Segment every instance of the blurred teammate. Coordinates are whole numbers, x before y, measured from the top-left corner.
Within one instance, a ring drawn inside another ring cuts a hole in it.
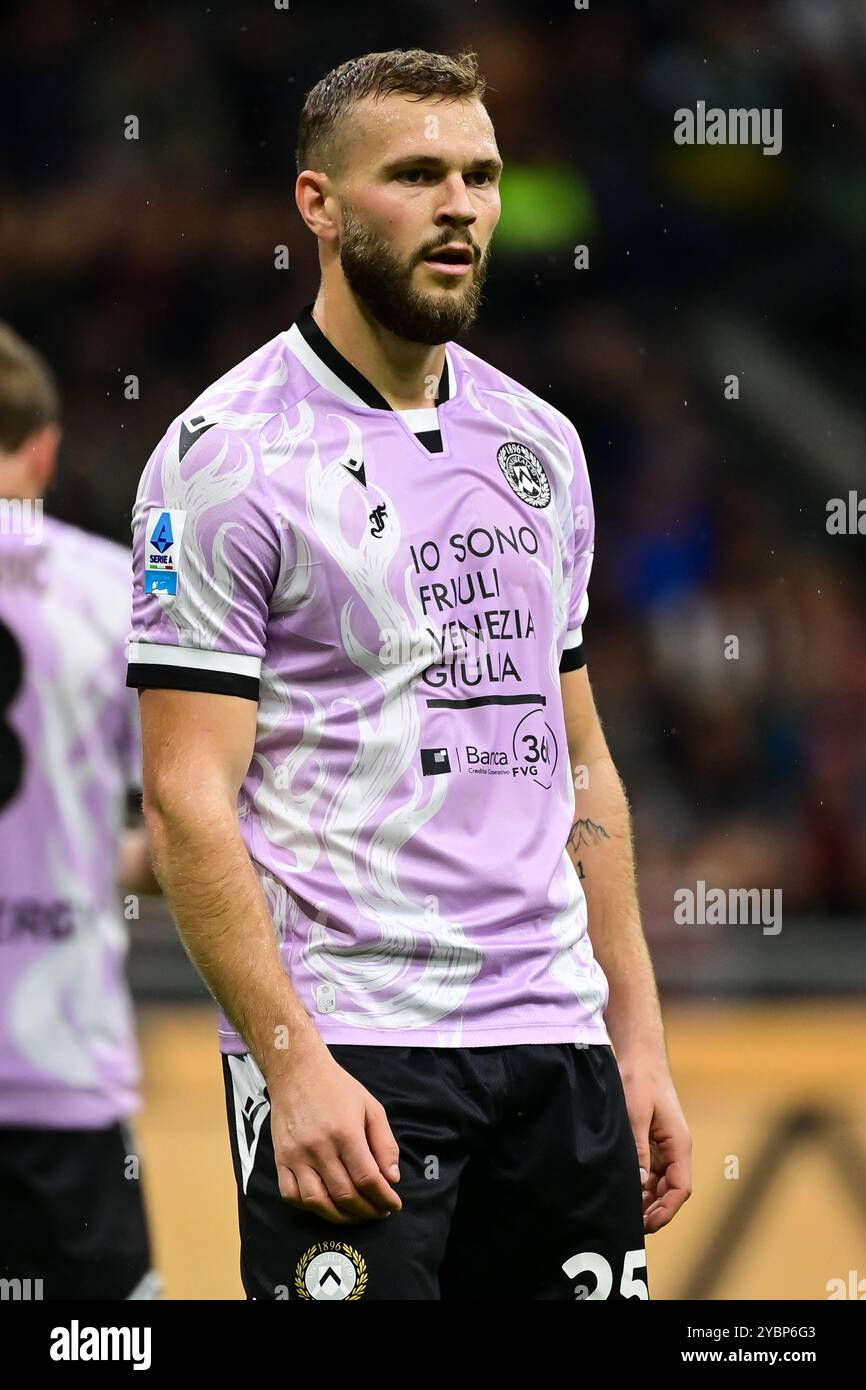
[[[138,1161],[127,1119],[137,1107],[139,1070],[124,964],[126,933],[116,887],[119,869],[127,892],[154,891],[143,828],[124,832],[127,787],[141,783],[137,711],[124,682],[129,618],[128,551],[42,514],[41,499],[55,472],[60,437],[58,396],[46,363],[8,328],[0,324],[0,1274],[11,1297],[113,1299],[154,1297],[159,1283],[151,1264]]]
[[[129,683],[141,689],[146,809],[157,871],[189,951],[223,1009],[220,1035],[239,1205],[244,1289],[252,1299],[648,1298],[643,1232],[665,1225],[689,1193],[689,1137],[669,1074],[656,991],[638,916],[627,804],[594,710],[581,643],[594,534],[585,459],[574,427],[558,410],[454,342],[476,318],[500,201],[498,151],[474,60],[411,51],[366,56],[329,73],[309,94],[301,120],[296,201],[320,248],[321,288],[294,323],[207,389],[169,429],[142,474],[135,511],[135,593]],[[583,768],[576,802],[571,768]]]

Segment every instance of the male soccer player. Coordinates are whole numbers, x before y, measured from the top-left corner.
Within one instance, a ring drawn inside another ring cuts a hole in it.
[[[500,161],[474,54],[451,57],[416,50],[369,54],[333,70],[309,92],[300,122],[296,204],[320,248],[321,288],[293,324],[207,389],[168,430],[143,472],[135,509],[135,601],[129,682],[141,689],[146,810],[156,868],[191,956],[222,1007],[220,1036],[239,1207],[242,1281],[251,1299],[646,1298],[644,1234],[666,1224],[689,1193],[689,1139],[666,1060],[658,1003],[637,909],[627,805],[594,710],[581,643],[594,534],[589,483],[578,434],[561,412],[454,342],[476,318],[499,206]]]
[[[127,786],[141,785],[138,713],[125,681],[129,612],[128,551],[43,514],[41,499],[55,472],[60,435],[58,394],[43,358],[0,324],[0,1274],[6,1296],[25,1298],[141,1299],[155,1297],[160,1283],[152,1269],[137,1156],[128,1121],[138,1102],[138,1061],[124,967],[126,934],[117,893],[118,875],[129,892],[154,890],[144,829],[125,830]]]

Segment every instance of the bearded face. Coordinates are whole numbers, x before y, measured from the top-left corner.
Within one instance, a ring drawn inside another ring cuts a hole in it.
[[[379,233],[350,207],[344,205],[341,230],[340,259],[346,281],[374,318],[384,327],[401,338],[422,344],[435,345],[457,338],[471,327],[479,311],[489,262],[490,245],[482,252],[467,231],[447,230],[434,242],[420,248],[404,258],[397,253]],[[464,245],[471,251],[471,268],[458,279],[425,274],[428,284],[419,284],[419,266],[425,272],[425,258],[448,242]],[[431,283],[437,277],[446,282],[441,285]]]

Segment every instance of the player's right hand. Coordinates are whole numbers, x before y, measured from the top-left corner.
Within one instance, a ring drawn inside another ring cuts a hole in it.
[[[280,1192],[284,1199],[301,1210],[313,1212],[335,1224],[350,1224],[365,1220],[383,1219],[402,1208],[402,1201],[390,1182],[399,1180],[399,1149],[382,1105],[325,1050],[317,1049],[290,1064],[276,1085],[269,1082],[272,1137]]]

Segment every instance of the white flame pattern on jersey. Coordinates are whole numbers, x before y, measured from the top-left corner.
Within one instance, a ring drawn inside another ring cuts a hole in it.
[[[443,779],[434,778],[425,803],[422,779],[416,769],[420,730],[417,702],[405,666],[389,663],[361,642],[353,627],[354,599],[347,600],[340,615],[344,652],[382,689],[382,701],[374,724],[356,699],[344,695],[333,703],[348,705],[357,715],[358,747],[354,760],[327,807],[322,837],[333,871],[350,895],[359,913],[377,925],[381,941],[359,961],[337,947],[326,921],[316,920],[302,955],[312,970],[346,997],[359,999],[358,1009],[338,1008],[331,1017],[362,1027],[397,1029],[430,1025],[448,1016],[461,1004],[481,965],[481,952],[471,944],[461,926],[409,897],[400,887],[396,863],[402,847],[439,808],[448,790]],[[343,464],[362,450],[360,431],[351,419],[341,419],[348,438],[343,453],[323,464],[315,446],[307,470],[307,513],[311,526],[374,619],[379,631],[405,631],[410,619],[388,585],[388,568],[401,543],[396,509],[391,498],[379,487],[376,494],[386,507],[390,521],[382,537],[374,541],[367,529],[354,544],[340,526],[342,489],[355,485]],[[414,783],[409,801],[380,816],[381,809],[410,769]],[[406,962],[418,957],[419,937],[430,938],[431,952],[420,971],[407,969]],[[365,852],[358,843],[369,824],[377,825]],[[373,889],[367,889],[361,868]]]
[[[252,449],[241,434],[227,436],[218,452],[188,480],[182,476],[182,463],[176,441],[165,450],[162,465],[164,495],[172,499],[172,508],[187,512],[183,541],[185,561],[193,572],[213,574],[214,586],[185,585],[183,604],[175,604],[170,594],[156,593],[161,605],[176,627],[179,645],[208,649],[214,647],[234,601],[234,577],[226,559],[225,546],[228,532],[237,528],[234,522],[224,522],[215,533],[209,557],[204,555],[199,530],[199,522],[209,512],[235,497],[248,487],[255,474],[255,462]],[[226,460],[230,460],[231,469],[221,472]],[[181,572],[180,583],[185,581]]]

